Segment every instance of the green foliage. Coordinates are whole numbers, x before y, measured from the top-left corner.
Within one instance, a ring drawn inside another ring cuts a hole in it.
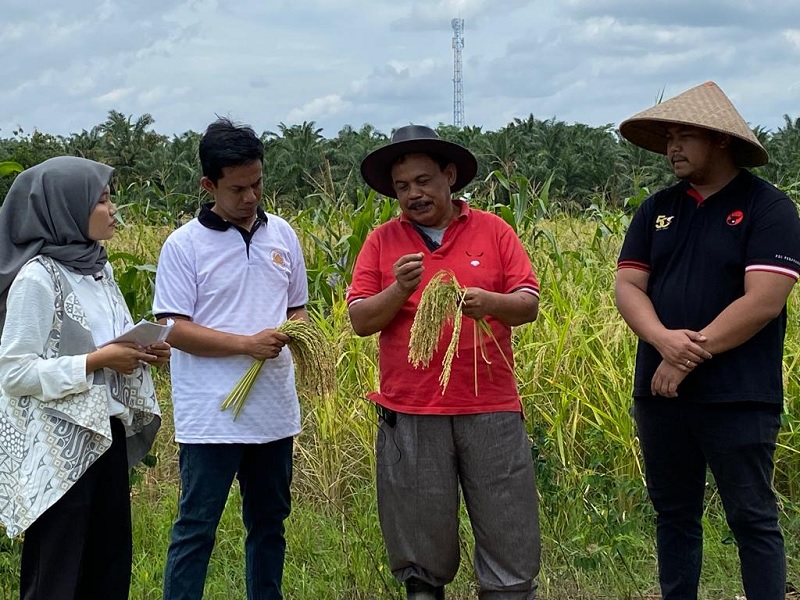
[[[143,258],[137,255],[125,252],[117,252],[109,255],[109,261],[113,264],[115,278],[135,322],[152,317],[152,303],[154,292],[156,267],[152,264],[145,263]]]
[[[508,176],[499,170],[493,170],[486,179],[495,179],[501,188],[503,202],[496,197],[496,188],[492,188],[490,209],[495,211],[500,216],[520,235],[524,233],[533,231],[538,222],[549,215],[550,209],[550,190],[553,180],[553,175],[548,176],[542,185],[538,187],[524,175],[516,175]]]
[[[21,172],[23,168],[20,164],[14,161],[2,161],[0,164],[0,177],[2,177]]]
[[[376,226],[389,220],[395,213],[394,203],[389,199],[380,197],[372,190],[366,194],[360,188],[356,191],[357,205],[353,208],[340,201],[331,201],[323,191],[309,197],[314,200],[309,207],[290,218],[298,229],[307,233],[303,247],[309,282],[310,303],[324,307],[331,307],[337,299],[343,298],[344,290],[350,282],[356,258],[369,232]]]
[[[530,254],[543,288],[539,321],[514,330],[515,367],[538,476],[543,545],[542,596],[552,599],[647,597],[656,587],[653,515],[644,488],[640,453],[629,401],[636,342],[616,312],[612,292],[616,257],[634,207],[671,177],[662,158],[619,141],[611,130],[537,120],[531,116],[495,132],[440,126],[440,133],[477,151],[480,177],[467,189],[472,204],[495,212],[514,228]],[[337,356],[338,393],[320,402],[303,397],[303,431],[296,441],[293,513],[287,525],[289,545],[285,575],[286,596],[299,600],[326,598],[370,599],[403,597],[387,568],[375,507],[374,456],[375,416],[365,394],[378,387],[377,339],[355,337],[349,325],[344,297],[358,253],[371,230],[397,214],[397,202],[367,191],[354,174],[363,155],[386,138],[372,128],[343,129],[338,138],[326,140],[311,122],[269,135],[264,179],[270,211],[287,218],[299,235],[308,267],[311,315]],[[149,121],[113,114],[105,125],[64,140],[37,134],[0,141],[0,160],[11,160],[14,151],[35,161],[57,150],[108,160],[124,139],[142,148],[116,155],[120,174],[115,197],[122,223],[108,247],[115,274],[135,319],[150,316],[157,255],[166,236],[199,208],[197,149],[198,134],[191,132],[170,140],[151,133]],[[135,555],[132,598],[158,599],[169,532],[178,499],[177,452],[172,435],[168,372],[156,375],[164,425],[148,466],[133,473]],[[800,579],[800,383],[800,300],[791,297],[785,359],[787,403],[776,455],[775,486],[781,500],[790,579]],[[737,560],[714,484],[709,482],[702,598],[719,600],[739,594]],[[220,526],[206,587],[206,597],[244,598],[243,538],[238,494],[233,491]],[[790,179],[798,124],[788,120],[785,128],[764,138],[776,161],[770,176],[797,200],[799,179]],[[448,592],[454,600],[476,597],[476,586],[469,564],[472,547],[466,516],[462,514],[462,561],[464,565]],[[0,542],[0,598],[16,595],[19,542]],[[303,157],[291,170],[294,155]]]
[[[504,179],[502,175],[493,179],[512,203],[475,200],[511,219],[533,260],[542,285],[542,303],[538,322],[514,330],[515,367],[537,470],[543,545],[542,596],[552,599],[644,597],[656,589],[653,513],[645,493],[640,454],[628,400],[636,342],[617,314],[612,295],[615,258],[630,216],[599,194],[585,200],[590,205],[579,218],[554,211],[545,187],[520,178]],[[319,192],[303,211],[284,213],[300,236],[309,268],[312,301],[309,313],[337,356],[338,393],[322,401],[302,397],[303,431],[296,442],[293,514],[286,526],[289,540],[285,580],[286,596],[300,600],[323,598],[401,598],[400,589],[388,572],[375,507],[373,446],[376,420],[365,393],[378,387],[377,338],[357,338],[350,329],[344,295],[355,257],[369,230],[396,214],[396,203],[376,195],[361,193],[355,209]],[[165,552],[178,495],[177,453],[172,440],[168,378],[163,372],[157,380],[165,427],[153,451],[154,464],[133,474],[135,560],[132,597],[159,599]],[[790,579],[800,577],[800,508],[793,498],[800,497],[800,419],[800,344],[797,337],[798,301],[792,298],[786,351],[787,407],[777,453],[775,484],[782,501]],[[129,216],[110,249],[116,273],[135,312],[145,315],[152,293],[152,267],[170,227],[142,225]],[[714,485],[709,483],[702,598],[717,600],[738,595],[737,561]],[[243,594],[243,532],[238,494],[233,491],[220,526],[206,587],[207,597],[238,597]],[[469,564],[473,544],[466,516],[462,515],[462,569],[449,591],[453,599],[474,598],[476,586]],[[0,590],[13,595],[19,555],[16,542],[0,548]]]
[[[478,177],[464,190],[468,194],[504,205],[509,205],[508,189],[498,183],[496,172],[510,182],[520,177],[530,182],[549,182],[550,206],[579,214],[589,206],[588,199],[601,199],[604,206],[634,208],[624,200],[637,197],[642,189],[658,189],[674,178],[665,158],[621,140],[612,125],[593,127],[531,116],[516,119],[496,131],[439,124],[437,131],[442,137],[468,147],[478,158]],[[0,139],[0,161],[13,160],[27,168],[55,155],[72,154],[114,165],[118,190],[137,189],[136,200],[144,205],[143,210],[162,210],[191,214],[196,210],[200,174],[197,150],[201,133],[189,131],[171,138],[154,132],[155,121],[149,113],[134,117],[112,109],[103,123],[65,137],[37,132],[26,134],[21,130],[14,131],[12,139]],[[295,210],[309,209],[319,192],[355,208],[360,204],[358,192],[368,192],[359,175],[359,164],[367,154],[386,142],[388,136],[366,123],[359,130],[347,125],[329,139],[313,121],[299,124],[278,123],[277,131],[267,131],[260,135],[265,145],[264,193],[279,208]],[[800,120],[784,116],[785,124],[773,133],[756,127],[756,132],[772,157],[770,164],[756,171],[784,187],[800,179]],[[5,195],[9,181],[0,179],[0,199]],[[191,200],[182,206],[175,206],[183,197]]]

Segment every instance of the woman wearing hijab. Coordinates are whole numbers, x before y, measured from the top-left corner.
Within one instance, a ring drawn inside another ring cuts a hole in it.
[[[56,157],[20,173],[13,183],[0,210],[0,492],[0,517],[10,538],[24,533],[19,594],[23,600],[128,599],[132,558],[128,469],[145,456],[161,423],[148,364],[167,363],[171,349],[166,342],[143,348],[127,343],[105,344],[133,325],[100,241],[113,237],[116,210],[110,199],[111,167],[78,157]]]

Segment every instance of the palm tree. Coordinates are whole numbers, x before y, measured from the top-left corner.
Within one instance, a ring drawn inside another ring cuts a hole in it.
[[[281,122],[278,127],[278,133],[266,132],[265,156],[266,160],[265,188],[266,192],[287,198],[294,207],[302,206],[302,198],[315,191],[314,182],[323,180],[324,157],[322,129],[316,127],[314,121],[304,122],[299,125],[288,126]]]
[[[127,185],[133,182],[144,173],[139,164],[149,151],[167,139],[147,129],[155,122],[152,116],[146,112],[134,121],[132,116],[127,116],[115,110],[111,110],[106,121],[98,127],[102,137],[104,162],[115,168],[121,185]]]
[[[333,197],[348,198],[354,207],[359,203],[358,190],[366,191],[366,186],[363,182],[360,175],[360,165],[365,156],[387,142],[387,136],[379,131],[369,124],[364,124],[358,131],[348,124],[341,129],[336,137],[326,142],[326,157],[330,166],[330,180],[338,184],[339,190]]]
[[[784,115],[784,124],[773,134],[769,136],[764,132],[757,129],[756,133],[768,151],[770,158],[769,164],[761,169],[761,173],[769,180],[781,186],[800,181],[800,117],[792,120],[788,115]]]
[[[89,130],[84,129],[79,133],[74,133],[69,136],[66,141],[66,149],[70,154],[93,160],[99,161],[103,159],[103,141],[101,134],[100,126],[96,126]]]

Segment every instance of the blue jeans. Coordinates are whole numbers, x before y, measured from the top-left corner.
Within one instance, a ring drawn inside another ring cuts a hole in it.
[[[245,545],[247,600],[282,600],[281,583],[285,552],[284,523],[290,512],[290,486],[292,474],[293,438],[289,437],[266,444],[180,444],[179,460],[181,481],[181,493],[178,517],[173,525],[164,578],[164,600],[198,600],[202,598],[209,560],[215,541],[216,530],[224,508],[234,476],[239,479],[243,505],[243,520],[247,533]]]
[[[728,522],[738,545],[743,585],[748,600],[784,600],[786,572],[784,544],[778,521],[778,508],[772,486],[776,440],[780,425],[780,406],[762,403],[713,404],[688,402],[678,399],[640,398],[635,400],[634,411],[643,455],[648,493],[657,514],[657,543],[660,582],[663,600],[696,600],[702,557],[702,519],[707,465],[714,476]]]

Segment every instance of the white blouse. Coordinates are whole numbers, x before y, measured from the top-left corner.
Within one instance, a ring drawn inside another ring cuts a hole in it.
[[[40,356],[49,336],[52,324],[55,293],[50,276],[38,262],[30,262],[23,267],[10,287],[7,302],[7,314],[0,345],[0,384],[5,395],[17,397],[32,395],[47,401],[55,401],[68,395],[88,391],[93,375],[86,373],[86,354],[45,359]],[[114,309],[118,305],[110,300],[115,284],[110,264],[106,264],[100,279],[71,272],[56,263],[62,274],[70,283],[85,313],[96,347],[115,337],[133,325],[124,308]],[[129,410],[110,396],[110,389],[107,385],[110,414],[128,421]]]

